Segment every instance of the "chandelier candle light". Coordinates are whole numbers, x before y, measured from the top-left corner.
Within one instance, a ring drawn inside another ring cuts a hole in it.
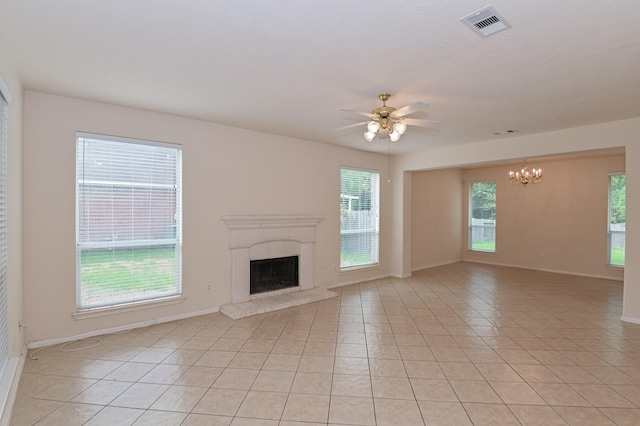
[[[509,172],[509,179],[510,183],[515,184],[523,184],[525,185],[529,183],[538,184],[542,179],[542,170],[539,168],[534,168],[530,171],[528,170],[526,161],[524,161],[520,172],[516,172],[512,171]]]

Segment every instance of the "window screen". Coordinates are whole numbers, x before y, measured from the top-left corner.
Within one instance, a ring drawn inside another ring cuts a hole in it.
[[[380,177],[379,173],[370,171],[341,168],[340,209],[341,256],[340,261],[341,268],[347,268],[377,264],[379,260],[379,185]]]
[[[77,247],[77,305],[79,310],[125,304],[179,295],[181,291],[181,152],[180,146],[86,134],[77,134],[77,213],[76,217]]]

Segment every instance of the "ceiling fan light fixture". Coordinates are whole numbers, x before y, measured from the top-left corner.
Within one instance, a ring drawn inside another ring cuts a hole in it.
[[[369,121],[367,125],[367,128],[369,132],[375,134],[380,128],[381,127],[379,122],[375,121]]]
[[[398,122],[396,122],[393,128],[394,130],[395,131],[399,133],[399,135],[403,135],[406,131],[407,126],[406,125],[406,124],[400,121]]]
[[[370,143],[374,141],[377,135],[381,139],[385,139],[389,137],[391,141],[396,142],[402,137],[408,129],[408,126],[414,126],[432,128],[438,127],[441,123],[437,121],[413,118],[409,117],[413,114],[426,110],[428,104],[421,102],[416,102],[400,108],[396,108],[392,106],[387,106],[386,102],[391,95],[387,93],[382,93],[378,96],[384,105],[374,109],[370,112],[358,112],[358,114],[366,116],[367,120],[334,129],[338,131],[366,125],[366,130],[363,134],[366,141]]]

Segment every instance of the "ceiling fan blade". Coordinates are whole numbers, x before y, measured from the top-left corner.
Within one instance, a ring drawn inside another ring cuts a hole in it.
[[[342,131],[358,127],[362,126],[367,124],[367,122],[363,122],[365,121],[361,122],[344,126],[335,129],[332,131],[337,132]]]
[[[376,115],[371,112],[356,111],[351,108],[341,108],[340,111],[343,112],[367,117],[371,119],[377,118],[376,117]]]
[[[350,113],[351,113],[367,117],[368,118],[372,119],[376,118],[376,115],[369,112],[354,111],[350,111]]]
[[[402,121],[404,123],[411,126],[415,126],[429,128],[437,128],[441,126],[442,122],[434,120],[413,119],[411,118],[403,118]]]
[[[392,115],[396,117],[402,117],[418,112],[427,110],[429,108],[429,104],[422,102],[417,102],[412,104],[411,104],[393,111]]]

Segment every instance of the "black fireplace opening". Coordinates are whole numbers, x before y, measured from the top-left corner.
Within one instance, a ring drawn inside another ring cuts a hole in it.
[[[283,289],[293,287],[299,286],[298,275],[298,256],[285,257],[250,261],[250,294],[255,294]]]

